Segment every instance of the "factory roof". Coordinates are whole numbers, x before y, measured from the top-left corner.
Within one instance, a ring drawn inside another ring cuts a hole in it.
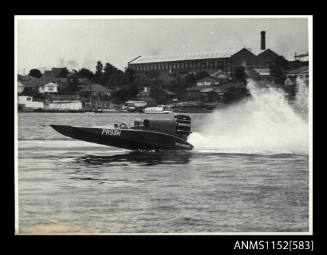
[[[147,63],[166,62],[177,61],[190,60],[209,59],[224,58],[228,58],[232,56],[234,54],[240,50],[225,50],[223,51],[202,52],[194,53],[190,53],[171,55],[166,55],[146,56],[142,56],[129,62],[131,64],[139,64]]]

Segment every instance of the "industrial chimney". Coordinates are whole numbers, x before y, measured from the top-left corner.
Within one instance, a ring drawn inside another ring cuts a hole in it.
[[[266,32],[265,31],[261,31],[261,50],[265,50],[266,48],[266,43],[265,36]]]

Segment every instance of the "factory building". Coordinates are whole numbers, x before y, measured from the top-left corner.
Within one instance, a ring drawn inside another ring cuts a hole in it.
[[[198,53],[178,55],[168,56],[140,56],[132,60],[128,64],[128,68],[132,69],[138,74],[146,75],[150,73],[157,73],[158,75],[167,74],[183,74],[198,73],[202,71],[205,71],[210,74],[216,73],[218,70],[226,73],[230,79],[234,79],[238,68],[250,67],[251,68],[267,68],[270,62],[279,55],[267,48],[266,50],[265,31],[261,32],[260,50],[258,55],[254,54],[251,49],[244,48],[240,50],[230,50]]]

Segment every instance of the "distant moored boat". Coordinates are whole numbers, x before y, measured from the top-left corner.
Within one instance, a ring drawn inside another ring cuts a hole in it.
[[[144,109],[144,113],[151,114],[168,114],[173,113],[173,112],[169,106],[165,105],[159,105],[156,107],[148,107]]]

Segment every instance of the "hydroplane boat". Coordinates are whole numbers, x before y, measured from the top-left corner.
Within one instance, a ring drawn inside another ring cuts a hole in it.
[[[134,126],[129,127],[124,123],[114,124],[113,128],[105,127],[85,127],[62,125],[50,125],[53,129],[62,134],[69,137],[80,140],[104,145],[117,147],[132,150],[192,150],[193,146],[187,142],[187,138],[191,133],[191,118],[186,115],[177,115],[171,120],[153,120],[145,119],[143,122],[139,121],[134,121]]]

